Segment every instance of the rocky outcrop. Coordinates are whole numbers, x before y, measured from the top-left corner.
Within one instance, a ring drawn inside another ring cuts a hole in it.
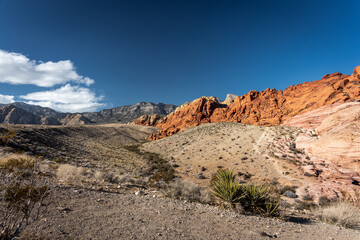
[[[82,115],[80,114],[69,114],[65,117],[67,118],[62,119],[61,121],[63,125],[72,126],[82,125],[87,124],[94,123]]]
[[[163,118],[163,117],[157,114],[153,114],[155,115],[144,115],[134,120],[134,124],[148,126],[153,126],[159,123]]]
[[[216,122],[237,122],[262,126],[279,125],[288,119],[294,116],[305,113],[323,106],[339,103],[356,101],[360,99],[360,67],[356,67],[352,75],[344,75],[340,73],[335,73],[326,75],[320,80],[291,86],[284,90],[267,89],[261,92],[256,91],[252,91],[240,97],[236,97],[234,101],[228,105],[222,104],[214,97],[203,97],[183,106],[154,125],[163,129],[158,134],[150,136],[150,139],[156,139],[171,135],[190,127],[205,123]]]
[[[221,103],[224,104],[228,105],[232,103],[233,103],[236,98],[237,97],[239,96],[232,94],[227,94],[226,99]]]
[[[172,113],[154,125],[161,128],[165,130],[159,132],[158,134],[152,134],[149,139],[156,139],[168,136],[176,133],[187,128],[199,125],[205,123],[211,123],[211,118],[215,110],[227,106],[220,103],[218,99],[214,97],[202,97],[193,101],[183,106],[181,106]]]

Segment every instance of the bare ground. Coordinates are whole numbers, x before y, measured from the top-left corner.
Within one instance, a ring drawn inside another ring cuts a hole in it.
[[[271,238],[286,239],[343,239],[352,240],[359,239],[360,235],[359,231],[347,229],[314,221],[294,217],[288,221],[237,214],[231,211],[223,210],[216,207],[197,203],[188,203],[177,200],[153,197],[158,193],[150,192],[143,196],[137,196],[133,194],[118,194],[67,188],[57,188],[55,192],[56,202],[52,205],[47,214],[43,215],[39,221],[34,224],[23,233],[21,239],[144,239],[267,239]]]
[[[292,239],[359,239],[360,232],[318,222],[296,210],[284,209],[287,213],[282,216],[283,220],[242,215],[215,207],[198,203],[190,203],[162,197],[161,189],[148,186],[149,178],[141,174],[149,167],[146,157],[128,149],[128,145],[143,143],[148,134],[157,131],[154,128],[119,124],[96,126],[66,127],[14,126],[19,135],[9,145],[0,149],[0,161],[15,156],[14,151],[20,156],[36,155],[41,161],[41,171],[53,177],[54,183],[53,194],[51,198],[52,204],[44,215],[21,235],[21,239],[264,239],[269,238]],[[297,134],[296,130],[289,128],[265,128],[229,123],[221,123],[200,126],[161,140],[144,144],[143,150],[160,154],[173,165],[177,164],[177,175],[207,187],[212,173],[219,167],[234,168],[240,173],[238,177],[244,181],[263,181],[302,186],[304,177],[293,163],[277,157],[269,157],[269,151],[276,150],[271,144],[274,139]],[[198,179],[198,172],[203,173],[207,179]],[[134,195],[138,190],[144,190],[144,195]]]

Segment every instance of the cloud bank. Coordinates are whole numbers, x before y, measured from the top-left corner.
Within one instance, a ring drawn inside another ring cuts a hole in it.
[[[14,96],[4,95],[0,94],[0,103],[2,103],[6,104],[14,102]]]
[[[79,75],[76,71],[73,63],[69,60],[54,62],[50,61],[46,62],[31,60],[22,54],[0,50],[0,83],[16,85],[23,85],[28,84],[40,87],[48,88],[60,85],[58,88],[49,90],[23,94],[18,97],[0,94],[0,103],[10,103],[15,101],[24,101],[29,104],[39,105],[45,107],[49,107],[57,111],[66,112],[82,112],[95,111],[105,106],[101,101],[105,97],[101,96],[96,96],[95,92],[87,87],[96,82],[93,79]],[[1,87],[2,92],[7,88]],[[18,88],[26,89],[26,86],[20,87]]]
[[[96,111],[100,107],[104,106],[104,104],[98,102],[103,99],[103,96],[97,97],[94,92],[89,89],[78,86],[73,86],[68,84],[60,88],[48,91],[43,91],[30,93],[26,95],[20,96],[21,99],[27,100],[26,103],[30,104],[39,105],[44,107],[48,107],[62,112],[87,112]]]
[[[71,61],[68,60],[55,62],[50,61],[46,62],[38,62],[29,59],[24,55],[17,53],[12,53],[0,50],[0,83],[6,83],[18,85],[23,84],[29,84],[41,87],[52,87],[59,84],[64,84],[68,82],[74,82],[84,84],[88,86],[94,83],[94,80],[87,77],[84,77],[76,73],[75,69]]]

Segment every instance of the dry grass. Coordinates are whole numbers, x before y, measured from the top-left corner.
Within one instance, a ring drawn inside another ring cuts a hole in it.
[[[10,153],[12,154],[3,155],[5,156],[0,156],[0,165],[6,164],[9,160],[14,159],[27,159],[28,157],[27,155],[23,154],[16,154]]]
[[[61,164],[56,171],[56,176],[58,180],[64,184],[69,185],[75,186],[88,185],[98,186],[112,184],[117,185],[115,186],[122,185],[143,187],[147,185],[150,179],[143,177],[144,178],[135,177],[130,174],[116,174],[112,172],[105,170],[100,171],[100,170],[86,168],[84,167],[78,167],[73,165],[67,164]]]
[[[86,169],[82,167],[78,167],[71,165],[67,164],[64,164],[60,165],[56,172],[56,175],[59,180],[69,183],[80,182],[84,180],[86,173]]]
[[[198,185],[192,182],[186,181],[187,180],[176,179],[168,184],[164,191],[164,194],[168,197],[173,198],[190,201],[194,202],[198,202],[202,203],[209,204],[212,202],[212,198],[210,193],[206,188],[198,186]]]
[[[318,211],[318,217],[325,222],[345,227],[347,228],[360,229],[360,209],[356,207],[350,203],[346,202],[337,202],[330,205],[324,207],[319,210]]]

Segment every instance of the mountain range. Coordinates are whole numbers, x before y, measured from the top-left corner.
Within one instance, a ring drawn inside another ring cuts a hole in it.
[[[149,102],[142,102],[132,105],[128,105],[109,109],[105,109],[98,112],[74,113],[60,113],[50,108],[27,104],[20,102],[14,102],[16,103],[4,104],[0,104],[0,123],[17,124],[29,124],[52,125],[71,125],[92,124],[115,123],[124,123],[131,122],[135,119],[143,115],[152,115],[156,114],[160,116],[166,116],[176,109],[175,105],[159,103],[157,104]]]

